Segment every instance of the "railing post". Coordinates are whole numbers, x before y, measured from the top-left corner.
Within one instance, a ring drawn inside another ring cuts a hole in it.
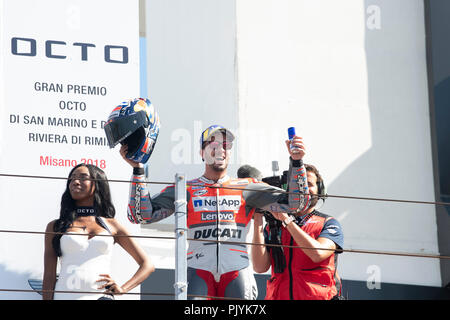
[[[175,282],[174,286],[175,290],[175,300],[187,300],[187,213],[186,190],[186,182],[185,175],[177,173],[175,176],[175,235],[176,242],[175,251]]]

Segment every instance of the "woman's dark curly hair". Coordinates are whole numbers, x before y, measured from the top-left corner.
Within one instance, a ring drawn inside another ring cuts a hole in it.
[[[69,189],[72,174],[78,167],[85,166],[88,170],[90,175],[90,179],[93,179],[95,187],[94,194],[94,208],[96,209],[97,215],[101,217],[112,218],[115,216],[115,209],[112,203],[110,190],[106,175],[103,170],[94,165],[82,163],[76,166],[70,171],[66,185],[66,189],[62,195],[61,202],[60,217],[55,221],[54,228],[54,232],[66,232],[76,218],[76,204],[71,195]],[[53,247],[57,256],[61,256],[62,254],[60,246],[60,241],[62,234],[56,234],[52,241]]]

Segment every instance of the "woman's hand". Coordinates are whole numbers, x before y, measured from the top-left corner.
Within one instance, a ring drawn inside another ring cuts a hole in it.
[[[122,288],[107,274],[101,274],[99,275],[101,278],[95,282],[106,282],[97,288],[100,290],[101,289],[106,289],[105,294],[109,294],[120,295],[127,292]]]

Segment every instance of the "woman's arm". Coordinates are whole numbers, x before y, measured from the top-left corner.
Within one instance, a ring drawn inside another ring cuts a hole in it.
[[[43,286],[42,289],[43,289],[42,296],[43,300],[53,300],[54,291],[56,281],[57,261],[57,257],[54,249],[53,248],[52,242],[54,234],[50,233],[46,233],[45,236],[44,266]],[[46,228],[46,232],[54,232],[53,228],[55,221],[53,221],[48,224]]]
[[[139,267],[135,274],[125,283],[121,286],[117,285],[111,277],[105,274],[99,275],[103,277],[97,281],[99,282],[104,281],[105,283],[98,288],[100,289],[108,287],[107,292],[110,292],[114,294],[120,294],[128,292],[143,282],[155,269],[153,264],[148,256],[135,240],[131,237],[127,230],[115,219],[108,220],[116,230],[115,240],[126,252],[132,256],[139,266]]]

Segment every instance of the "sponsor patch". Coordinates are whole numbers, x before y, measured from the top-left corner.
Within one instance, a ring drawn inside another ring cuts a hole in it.
[[[242,234],[242,230],[237,229],[225,228],[207,228],[209,229],[197,230],[195,231],[194,235],[194,239],[199,239],[218,238],[237,238],[237,239],[241,238]]]
[[[209,191],[206,189],[201,189],[192,193],[194,194],[192,195],[196,196],[200,196],[205,194]]]
[[[217,213],[215,212],[202,212],[201,215],[201,220],[204,221],[208,221],[217,220]],[[235,212],[223,212],[219,213],[219,220],[222,221],[234,221],[235,214],[233,213]]]
[[[194,210],[195,212],[204,211],[217,211],[218,208],[220,212],[221,211],[229,210],[236,211],[240,209],[241,203],[241,196],[224,196],[219,198],[215,197],[201,197],[192,199],[193,203]]]

